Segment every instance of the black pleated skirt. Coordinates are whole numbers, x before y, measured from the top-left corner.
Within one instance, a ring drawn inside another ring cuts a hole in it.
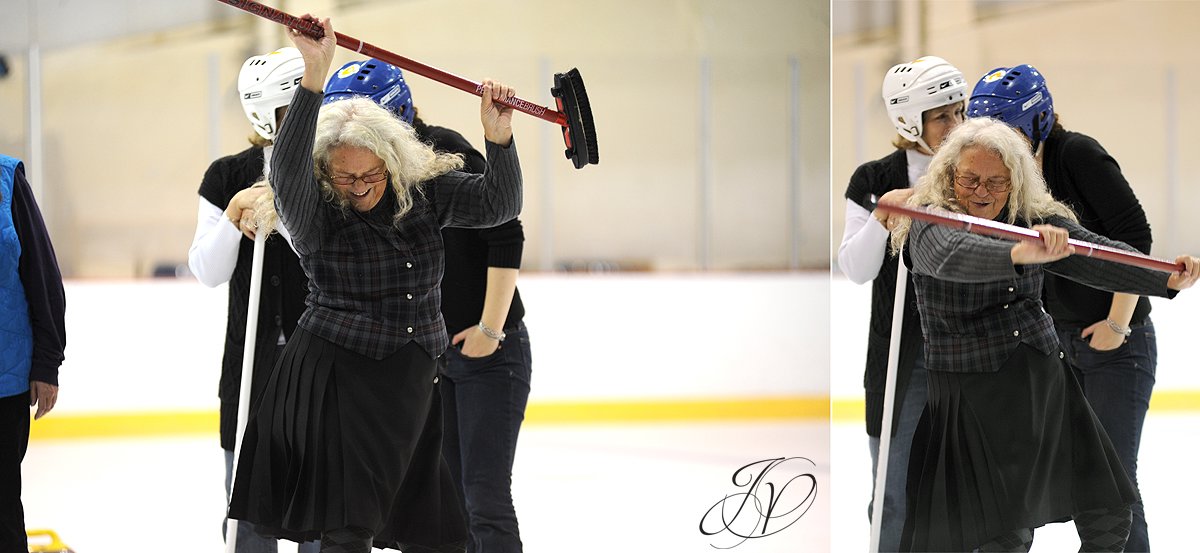
[[[999,371],[992,373],[928,372],[929,399],[913,440],[908,483],[908,510],[902,546],[905,551],[969,551],[1005,532],[1021,528],[1037,528],[1047,523],[1070,520],[1074,514],[1098,508],[1119,508],[1134,503],[1139,497],[1070,369],[1061,361],[1057,352],[1048,356],[1022,343]]]
[[[434,361],[416,342],[407,345],[386,359],[375,360],[343,348],[300,328],[287,344],[260,397],[255,399],[241,448],[229,510],[230,517],[255,523],[263,534],[299,542],[319,539],[322,532],[350,526],[365,528],[375,533],[374,546],[411,552],[462,551],[467,531],[450,474],[441,456],[441,412]]]

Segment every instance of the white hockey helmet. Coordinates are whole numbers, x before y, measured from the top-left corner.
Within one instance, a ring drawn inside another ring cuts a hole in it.
[[[304,61],[299,51],[293,47],[285,47],[265,55],[255,55],[246,60],[241,69],[238,79],[238,89],[240,101],[247,117],[257,133],[265,139],[274,140],[278,127],[275,114],[277,109],[289,105],[304,72]]]
[[[895,65],[885,75],[882,88],[882,95],[889,118],[901,137],[919,144],[931,152],[931,148],[922,139],[922,115],[925,111],[966,100],[967,84],[963,75],[959,70],[940,57],[926,56],[907,63]]]

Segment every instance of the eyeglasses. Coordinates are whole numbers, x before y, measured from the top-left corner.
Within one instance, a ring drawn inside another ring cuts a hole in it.
[[[340,186],[350,186],[361,180],[364,184],[371,185],[379,183],[385,180],[388,176],[388,172],[385,170],[365,175],[359,177],[349,176],[329,176],[328,178],[331,183]]]
[[[1011,180],[1006,178],[994,178],[981,182],[978,176],[960,175],[956,175],[954,178],[955,183],[962,188],[973,191],[983,184],[989,193],[1000,193],[1008,191],[1011,186]]]

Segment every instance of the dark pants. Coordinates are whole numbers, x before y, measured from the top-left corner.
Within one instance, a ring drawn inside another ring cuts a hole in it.
[[[0,398],[0,552],[24,552],[28,550],[21,493],[22,489],[21,463],[26,453],[29,439],[30,419],[29,391],[14,395]]]
[[[1078,379],[1088,401],[1111,441],[1131,481],[1137,487],[1137,459],[1143,426],[1155,380],[1157,357],[1157,348],[1153,324],[1148,320],[1143,324],[1131,326],[1132,333],[1124,344],[1114,350],[1102,352],[1092,349],[1086,340],[1080,337],[1080,329],[1059,329],[1059,337],[1068,361]],[[1127,552],[1150,552],[1147,526],[1142,501],[1131,505],[1133,517],[1129,538],[1125,546]]]
[[[518,436],[530,390],[531,357],[528,333],[524,324],[505,330],[507,336],[495,353],[485,358],[465,358],[458,348],[449,348],[443,357],[441,390],[444,426],[443,453],[452,473],[469,520],[468,553],[501,553],[522,552],[522,547],[511,491],[511,476]]]

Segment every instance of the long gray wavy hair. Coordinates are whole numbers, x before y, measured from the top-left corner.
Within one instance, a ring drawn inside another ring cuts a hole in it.
[[[955,128],[942,143],[930,163],[928,171],[918,182],[906,204],[913,206],[929,206],[965,214],[965,208],[958,202],[954,187],[955,168],[965,148],[980,147],[998,155],[1010,172],[1011,185],[1007,202],[1007,223],[1014,224],[1019,220],[1033,222],[1055,214],[1077,222],[1076,216],[1069,207],[1054,199],[1048,190],[1040,169],[1030,151],[1028,140],[1016,130],[1004,123],[991,118],[982,117],[969,119]],[[901,217],[891,233],[891,248],[894,254],[902,249],[911,228],[911,218]]]
[[[431,146],[420,141],[413,128],[370,99],[357,97],[329,103],[321,107],[317,122],[314,146],[314,172],[321,185],[325,198],[345,210],[349,202],[328,182],[328,164],[330,151],[339,145],[365,148],[384,161],[392,187],[396,193],[398,208],[393,221],[398,222],[413,206],[413,193],[419,183],[453,170],[461,169],[465,163],[461,155],[435,152]]]

